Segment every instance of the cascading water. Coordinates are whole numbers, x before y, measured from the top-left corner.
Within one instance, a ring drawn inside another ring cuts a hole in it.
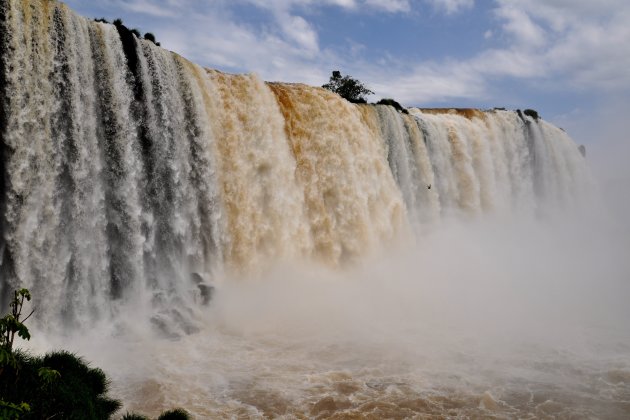
[[[270,87],[276,94],[285,119],[286,129],[297,165],[296,176],[303,189],[306,211],[314,243],[315,255],[335,264],[360,255],[375,247],[379,242],[391,240],[404,226],[404,209],[400,194],[385,161],[382,141],[363,123],[362,114],[358,109],[336,95],[324,90],[301,85],[287,85],[275,84]]]
[[[265,260],[313,257],[335,264],[357,257],[403,234],[407,226],[435,222],[441,214],[460,213],[475,215],[499,209],[509,211],[540,208],[546,198],[568,203],[580,197],[576,182],[588,175],[576,146],[559,130],[547,124],[506,111],[471,111],[466,115],[415,110],[407,116],[388,106],[355,106],[326,91],[302,85],[265,84],[253,76],[232,76],[199,68],[179,56],[134,37],[126,28],[87,21],[56,2],[26,2],[5,2],[3,11],[4,121],[3,127],[5,183],[3,290],[21,284],[36,291],[50,287],[55,298],[47,297],[47,310],[62,308],[69,321],[91,312],[94,319],[108,312],[111,299],[131,298],[146,289],[183,298],[189,293],[192,272],[211,278],[213,271],[226,265],[235,271],[258,266]]]
[[[269,278],[275,264],[299,264],[340,269],[332,277],[399,243],[429,243],[425,234],[448,220],[482,220],[495,216],[530,220],[577,208],[592,198],[593,186],[585,160],[566,133],[544,121],[511,111],[410,109],[408,115],[386,105],[354,105],[323,89],[298,84],[266,83],[253,75],[230,75],[200,68],[183,58],[136,37],[124,27],[98,23],[77,16],[64,5],[50,0],[2,0],[0,8],[1,159],[2,183],[0,188],[1,234],[0,298],[17,286],[30,288],[35,297],[40,330],[84,328],[119,318],[129,305],[146,309],[153,328],[189,342],[210,318],[234,313],[226,305],[237,282],[224,280],[252,276]],[[341,377],[313,374],[313,382],[328,384],[347,397],[339,410],[385,395],[391,387],[404,395],[420,392],[416,382],[407,388],[379,379],[376,371],[353,370],[336,353],[332,369],[348,369]],[[260,390],[240,387],[244,378],[235,373],[233,394],[196,409],[204,415],[261,413],[231,405],[270,397],[286,407],[257,407],[269,416],[293,412],[285,406],[313,405],[308,396],[255,394]],[[373,293],[353,286],[335,298],[295,280],[318,302],[330,298],[341,308],[353,299],[366,301],[365,318],[378,328],[382,319],[384,338],[392,312],[420,316],[417,309],[435,304],[424,297],[418,305],[410,301],[377,320]],[[225,281],[228,292],[210,315],[199,304],[200,283]],[[165,404],[149,396],[155,383],[126,377],[120,380],[142,389],[132,396],[153,409]],[[256,294],[291,312],[289,301],[252,286]],[[234,349],[213,344],[201,348],[229,359]],[[418,401],[405,405],[407,415],[435,403]],[[376,345],[370,341],[364,356],[377,365]],[[292,343],[262,348],[261,353],[290,350]],[[245,291],[246,312],[261,303]],[[430,261],[422,259],[424,265],[411,270],[431,276]],[[296,361],[307,363],[314,372],[328,369],[325,364],[305,360]],[[207,327],[201,334],[220,335],[222,327]],[[392,280],[391,291],[401,287],[408,283]],[[378,290],[380,283],[366,280],[366,287]],[[271,388],[279,384],[264,381],[264,375],[257,378]],[[330,348],[311,356],[317,361]],[[120,384],[121,393],[136,392]],[[283,324],[273,317],[268,325]],[[255,324],[255,316],[242,318]],[[295,278],[310,277],[299,271]]]

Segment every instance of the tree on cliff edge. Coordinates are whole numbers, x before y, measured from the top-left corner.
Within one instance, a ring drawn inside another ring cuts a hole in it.
[[[354,103],[366,103],[365,95],[366,96],[374,93],[365,86],[364,84],[348,75],[342,77],[340,71],[332,71],[332,75],[328,83],[323,85],[322,87],[338,94],[347,100]]]

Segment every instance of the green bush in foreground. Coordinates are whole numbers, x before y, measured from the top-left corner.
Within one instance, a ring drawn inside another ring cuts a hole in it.
[[[30,339],[30,333],[24,323],[34,312],[22,319],[22,312],[25,302],[32,298],[27,288],[14,291],[14,297],[10,304],[11,312],[0,319],[0,420],[35,419],[101,420],[110,418],[121,406],[120,402],[107,396],[109,381],[105,373],[99,368],[92,368],[80,357],[66,351],[55,351],[39,357],[13,348],[16,335],[26,340]],[[185,410],[178,408],[160,414],[159,420],[187,420],[191,417]],[[141,415],[127,413],[122,420],[149,420]]]
[[[30,301],[31,295],[27,289],[15,290],[10,306],[10,313],[0,319],[0,419],[92,419],[99,420],[108,418],[121,406],[120,402],[106,397],[109,383],[103,371],[96,368],[90,368],[81,358],[64,351],[50,353],[42,357],[36,357],[24,352],[14,349],[16,334],[19,338],[30,340],[30,332],[24,323],[34,312],[23,318],[22,313],[25,302]]]
[[[121,404],[117,401],[106,396],[109,383],[103,371],[97,368],[90,368],[80,357],[64,351],[49,353],[42,357],[34,357],[22,352],[15,352],[18,369],[11,368],[4,371],[0,381],[0,389],[4,398],[10,402],[15,403],[24,401],[28,403],[30,409],[16,418],[33,419],[60,418],[65,419],[107,419],[119,409]]]
[[[170,410],[164,412],[159,416],[157,420],[190,420],[191,418],[186,410],[179,408],[174,409]],[[120,420],[150,420],[146,416],[134,413],[126,413]]]
[[[184,410],[180,408],[175,409],[163,412],[158,418],[158,420],[189,420],[190,416],[187,411]]]
[[[120,419],[123,420],[149,420],[149,418],[145,416],[133,413],[127,413]]]

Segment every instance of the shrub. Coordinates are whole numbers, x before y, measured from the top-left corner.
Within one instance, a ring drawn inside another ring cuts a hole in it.
[[[26,403],[15,404],[6,402],[0,399],[0,419],[7,420],[11,420],[18,419],[30,411],[30,406]]]
[[[77,419],[92,419],[96,420],[108,418],[121,407],[120,402],[109,398],[105,395],[108,390],[109,383],[103,371],[97,368],[90,368],[80,357],[64,351],[48,353],[43,357],[33,357],[25,353],[19,352],[15,353],[19,364],[19,370],[11,370],[4,373],[0,379],[0,385],[3,396],[10,402],[27,401],[31,409],[22,417],[35,419],[55,417]]]
[[[160,46],[160,43],[156,41],[155,35],[149,32],[148,32],[144,34],[144,39],[148,41],[153,42],[156,46]]]
[[[136,36],[136,37],[140,39],[141,38],[142,38],[141,34],[139,30],[135,28],[131,28],[133,29],[130,29],[130,32]]]
[[[145,416],[133,413],[127,413],[120,419],[123,420],[149,420],[149,418]]]
[[[538,112],[532,109],[525,109],[523,112],[524,114],[533,118],[534,120],[538,121],[539,117],[539,116]]]
[[[322,87],[338,94],[347,100],[353,103],[366,103],[365,95],[366,96],[374,93],[365,86],[359,81],[349,76],[342,76],[340,71],[333,71],[329,81],[329,83],[322,85]]]
[[[14,292],[14,298],[11,303],[11,313],[0,319],[0,390],[0,418],[5,419],[21,418],[30,419],[64,418],[69,419],[92,419],[96,420],[107,419],[120,408],[120,402],[106,397],[109,383],[104,372],[97,368],[90,368],[80,357],[64,351],[50,353],[42,357],[34,357],[22,351],[13,349],[15,334],[24,339],[29,339],[30,335],[24,323],[29,318],[33,311],[25,318],[21,319],[24,302],[30,300],[30,294],[26,288]]]
[[[154,34],[149,32],[145,33],[143,37],[139,30],[135,28],[127,28],[124,24],[123,20],[121,18],[117,18],[111,23],[119,29],[123,28],[128,31],[139,39],[144,39],[152,42],[158,46],[162,45],[158,42],[157,42]],[[95,18],[94,21],[108,24],[110,23],[107,19],[103,18]]]
[[[388,105],[393,107],[397,110],[404,113],[408,114],[408,110],[403,107],[398,102],[393,99],[389,98],[384,98],[375,103],[378,105]]]
[[[9,356],[5,353],[11,354],[16,334],[21,338],[28,340],[30,339],[30,333],[24,323],[33,313],[33,311],[23,319],[21,319],[25,301],[30,301],[31,297],[30,292],[26,289],[14,290],[14,296],[10,303],[11,313],[6,315],[0,319],[0,348],[3,352],[2,360]]]
[[[187,411],[184,410],[180,408],[175,409],[163,412],[158,418],[158,420],[190,420],[190,416]]]
[[[121,406],[121,402],[107,397],[109,382],[104,372],[98,368],[91,368],[81,357],[66,351],[51,352],[42,357],[35,357],[25,352],[13,348],[15,336],[29,340],[30,334],[24,323],[34,312],[22,319],[22,312],[25,301],[29,301],[32,297],[27,289],[14,290],[14,297],[10,304],[11,312],[0,319],[0,420],[29,419],[66,419],[99,420],[110,418]],[[190,416],[185,410],[178,408],[161,413],[159,420],[189,420]],[[125,420],[149,420],[145,416],[127,413],[121,418]]]

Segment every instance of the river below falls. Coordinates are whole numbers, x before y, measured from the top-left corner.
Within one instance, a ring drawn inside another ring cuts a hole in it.
[[[215,282],[216,292],[208,305],[180,308],[192,326],[187,333],[165,335],[151,320],[156,309],[133,302],[117,309],[114,319],[97,322],[92,329],[79,334],[34,332],[31,346],[38,351],[63,348],[74,351],[105,371],[112,380],[111,393],[125,404],[122,410],[156,416],[165,409],[183,407],[199,419],[230,418],[503,418],[614,419],[630,418],[630,342],[627,275],[626,242],[605,240],[585,230],[530,226],[510,227],[482,225],[447,228],[426,235],[416,245],[394,249],[388,254],[339,271],[306,264],[283,264],[251,278],[229,278]],[[173,308],[160,308],[162,316],[174,315]]]
[[[630,343],[625,336],[609,337],[605,346],[597,343],[601,338],[583,336],[582,348],[557,347],[494,336],[490,345],[487,335],[480,340],[474,333],[453,329],[396,331],[397,339],[390,334],[380,334],[370,337],[338,333],[315,336],[311,334],[284,335],[238,331],[227,325],[213,325],[198,333],[178,339],[114,339],[95,348],[85,343],[80,348],[96,365],[103,367],[112,377],[112,393],[125,403],[124,409],[155,416],[165,409],[182,406],[198,418],[394,418],[509,418],[620,419],[630,417]]]

